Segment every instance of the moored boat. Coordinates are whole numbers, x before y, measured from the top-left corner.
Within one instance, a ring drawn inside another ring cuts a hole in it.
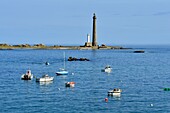
[[[31,80],[33,78],[33,74],[31,74],[31,70],[27,70],[27,72],[21,76],[21,79],[24,80]]]
[[[110,90],[108,92],[108,96],[120,96],[122,91],[122,90],[118,88],[114,88],[116,89]]]
[[[61,70],[55,73],[58,75],[67,75],[68,73],[68,71],[62,68],[59,69]]]
[[[54,79],[54,77],[51,77],[46,74],[44,75],[40,78],[36,78],[36,82],[47,82],[55,80]]]
[[[65,87],[74,87],[75,86],[75,82],[66,82],[65,85]]]
[[[100,71],[110,73],[112,70],[112,68],[108,65],[103,69]]]
[[[68,73],[68,72],[65,68],[65,52],[64,54],[64,64],[63,68],[60,68],[58,72],[55,73],[58,75],[67,75]]]

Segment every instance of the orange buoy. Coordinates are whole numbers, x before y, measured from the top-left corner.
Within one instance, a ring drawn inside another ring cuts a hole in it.
[[[108,98],[105,98],[105,102],[108,102]]]
[[[75,82],[70,82],[70,84],[75,84]]]
[[[66,85],[64,86],[69,87],[74,87],[75,86],[75,82],[68,82],[64,84]]]

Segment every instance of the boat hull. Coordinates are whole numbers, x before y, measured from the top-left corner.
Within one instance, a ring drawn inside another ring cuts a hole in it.
[[[73,82],[67,82],[66,84],[65,82],[65,87],[74,87],[75,85],[75,83]]]
[[[33,76],[34,75],[29,75],[23,74],[21,77],[22,80],[32,80]]]
[[[108,92],[108,96],[121,96],[121,93]]]
[[[69,73],[66,71],[59,71],[61,72],[56,72],[57,75],[67,75]]]
[[[116,89],[108,91],[108,96],[113,96],[120,97],[121,95],[122,90],[120,89]]]
[[[36,82],[46,82],[53,81],[54,77],[50,77],[48,78],[38,78],[37,77]]]
[[[103,72],[110,73],[111,73],[112,69],[102,69],[101,71]]]

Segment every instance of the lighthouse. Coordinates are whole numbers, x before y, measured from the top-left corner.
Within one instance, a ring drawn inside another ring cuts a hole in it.
[[[90,38],[90,34],[87,34],[87,43],[86,41],[84,46],[87,47],[92,47],[93,49],[97,49],[98,48],[97,41],[97,32],[96,28],[97,30],[96,25],[96,18],[97,20],[95,13],[93,15],[93,22],[92,35],[92,42],[90,41],[91,39]]]
[[[90,40],[90,34],[87,34],[87,42],[85,42],[85,47],[91,47],[92,45],[91,41]]]
[[[93,15],[93,30],[92,34],[93,32],[92,37],[93,35],[92,40],[92,46],[96,47],[97,45],[98,47],[97,42],[97,33],[96,22],[96,18],[97,20],[95,13]]]

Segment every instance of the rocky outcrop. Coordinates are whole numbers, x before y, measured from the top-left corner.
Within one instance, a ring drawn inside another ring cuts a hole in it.
[[[5,47],[10,47],[12,45],[4,44],[0,44],[0,46]]]
[[[144,53],[146,51],[142,50],[138,50],[134,51],[134,53]]]
[[[45,44],[34,44],[33,47],[46,47]]]
[[[68,61],[91,61],[89,59],[85,58],[80,58],[70,57],[69,56]]]
[[[30,47],[32,46],[28,44],[21,44],[19,45],[13,45],[13,47],[23,48]]]

